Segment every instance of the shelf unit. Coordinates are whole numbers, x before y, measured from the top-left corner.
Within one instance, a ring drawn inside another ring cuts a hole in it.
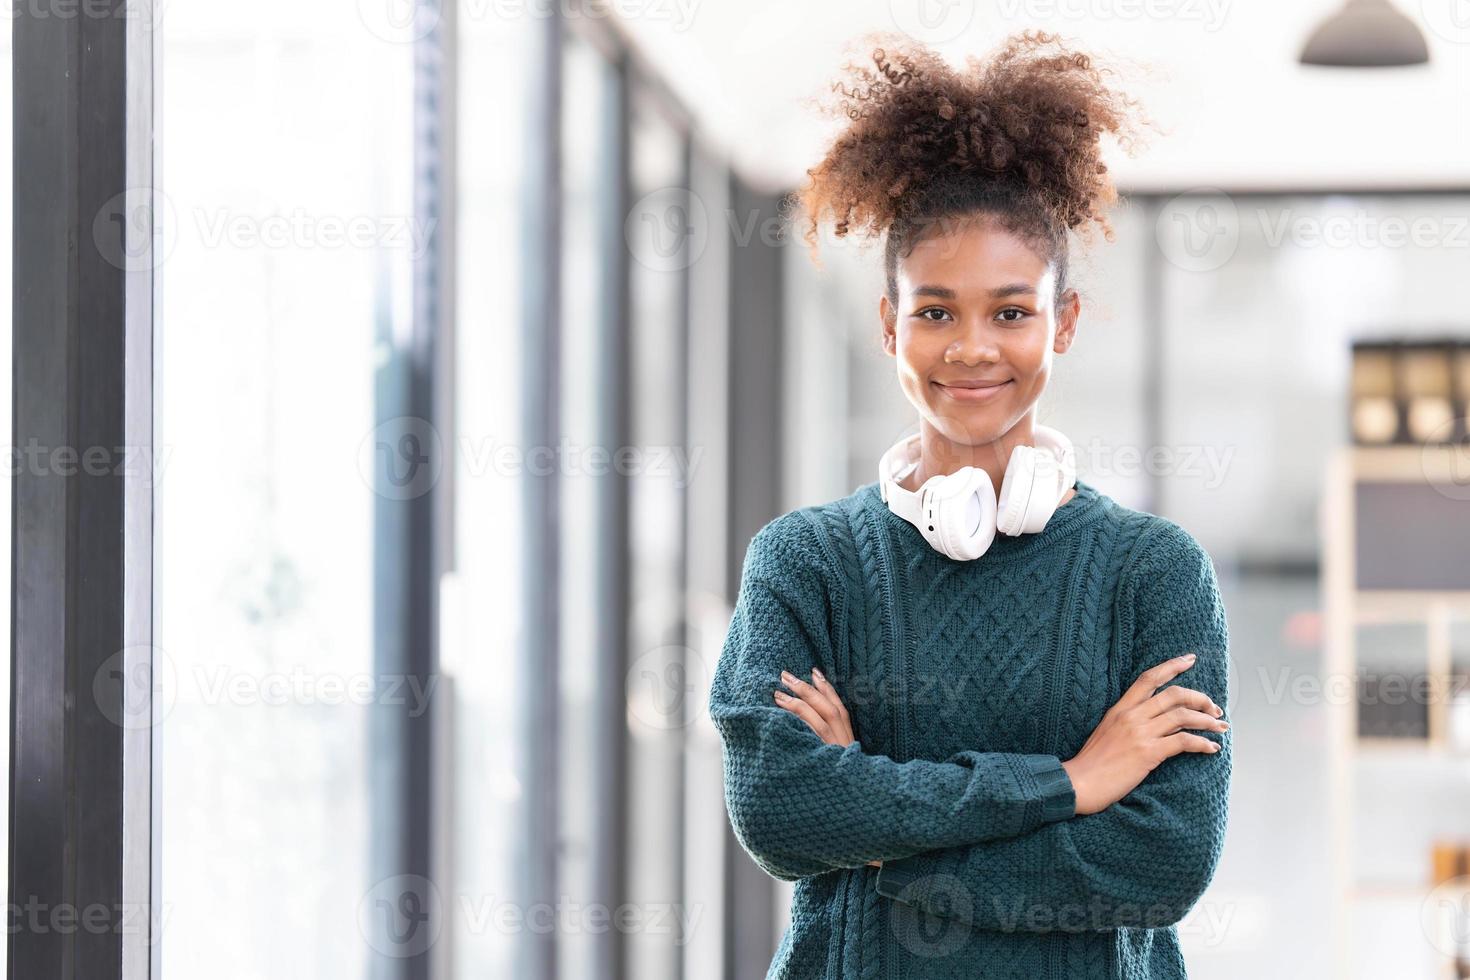
[[[1330,457],[1321,518],[1325,677],[1351,679],[1351,697],[1327,698],[1330,792],[1329,831],[1333,873],[1334,976],[1354,977],[1354,914],[1359,901],[1426,899],[1431,889],[1428,853],[1423,881],[1359,882],[1354,838],[1358,760],[1399,756],[1470,773],[1470,753],[1450,742],[1447,695],[1453,675],[1452,628],[1456,621],[1470,622],[1470,587],[1457,579],[1449,588],[1360,588],[1358,561],[1360,518],[1357,496],[1363,484],[1415,484],[1433,487],[1461,504],[1454,510],[1470,523],[1470,455],[1464,447],[1441,446],[1343,447]],[[1427,738],[1360,737],[1357,696],[1359,631],[1366,624],[1415,624],[1425,628],[1426,673],[1430,692]],[[1456,980],[1452,958],[1437,952],[1434,980]],[[1464,539],[1446,533],[1442,547],[1462,549]],[[1454,559],[1470,569],[1470,552],[1461,552]],[[1470,816],[1467,812],[1464,836],[1470,839]],[[1374,527],[1380,541],[1384,528]],[[1431,944],[1446,950],[1444,941]]]

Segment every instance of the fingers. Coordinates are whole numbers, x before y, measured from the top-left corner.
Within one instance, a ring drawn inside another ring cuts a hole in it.
[[[1136,707],[1150,698],[1158,688],[1193,665],[1195,658],[1195,654],[1188,654],[1169,659],[1143,672],[1124,693],[1117,704],[1121,708]]]
[[[818,669],[813,668],[814,683],[808,683],[783,670],[781,681],[793,692],[794,697],[777,690],[776,702],[801,717],[826,741],[846,744],[852,741],[850,718],[835,690]]]
[[[850,719],[846,709],[835,689],[820,671],[814,667],[813,674],[816,689],[827,697],[830,702],[835,708],[839,718],[850,725]]]
[[[794,697],[778,690],[774,695],[777,704],[797,715],[825,741],[833,741],[833,732],[831,726],[823,716],[805,700]]]
[[[1186,654],[1165,661],[1142,673],[1125,692],[1111,711],[1120,713],[1143,707],[1145,717],[1151,717],[1177,703],[1176,698],[1188,697],[1192,706],[1209,714],[1218,716],[1224,713],[1206,694],[1181,686],[1173,686],[1156,695],[1157,690],[1194,665],[1196,658],[1194,654]],[[1157,702],[1159,698],[1166,699],[1156,704],[1149,704],[1151,699]],[[1177,694],[1172,692],[1187,692],[1187,694]]]
[[[1220,744],[1204,737],[1187,732],[1180,732],[1160,740],[1166,746],[1167,758],[1182,752],[1189,752],[1211,754],[1220,751]]]
[[[1143,717],[1151,718],[1180,706],[1190,708],[1215,718],[1221,717],[1224,713],[1207,694],[1187,687],[1177,685],[1166,688],[1150,698],[1141,708]]]
[[[1198,710],[1185,704],[1180,704],[1159,714],[1149,722],[1150,730],[1160,736],[1167,736],[1184,729],[1194,729],[1221,732],[1227,731],[1230,727],[1227,723],[1211,714]]]
[[[843,712],[835,696],[830,697],[815,685],[802,680],[788,672],[783,671],[781,677],[784,684],[800,699],[813,707],[820,716],[830,725],[835,725],[843,720]],[[832,690],[828,684],[827,690]],[[814,672],[814,676],[820,673]]]
[[[1193,666],[1197,659],[1197,655],[1192,653],[1186,653],[1164,661],[1145,671],[1135,683],[1135,687],[1151,685],[1150,693],[1179,674]]]

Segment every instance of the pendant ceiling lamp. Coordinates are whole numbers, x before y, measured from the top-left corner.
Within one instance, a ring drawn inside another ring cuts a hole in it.
[[[1420,28],[1387,0],[1348,0],[1342,8],[1318,26],[1305,45],[1300,57],[1301,64],[1345,67],[1383,67],[1422,64],[1429,60],[1426,40]]]

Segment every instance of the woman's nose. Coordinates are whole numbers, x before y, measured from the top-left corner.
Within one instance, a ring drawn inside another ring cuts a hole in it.
[[[946,353],[946,360],[950,362],[959,362],[969,364],[998,360],[998,346],[983,328],[970,328],[964,332],[963,336],[951,343]]]

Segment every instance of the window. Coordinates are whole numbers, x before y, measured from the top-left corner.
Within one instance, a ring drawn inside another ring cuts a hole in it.
[[[359,926],[359,907],[373,885],[371,707],[390,693],[374,672],[374,565],[392,559],[373,538],[380,494],[375,378],[406,334],[409,274],[416,238],[410,200],[412,48],[369,31],[352,7],[272,3],[241,6],[199,3],[173,5],[162,22],[160,201],[166,242],[159,268],[157,411],[163,470],[158,489],[159,668],[166,684],[162,758],[163,896],[169,916],[163,935],[164,972],[175,979],[211,975],[224,963],[239,977],[366,977],[374,952]]]

